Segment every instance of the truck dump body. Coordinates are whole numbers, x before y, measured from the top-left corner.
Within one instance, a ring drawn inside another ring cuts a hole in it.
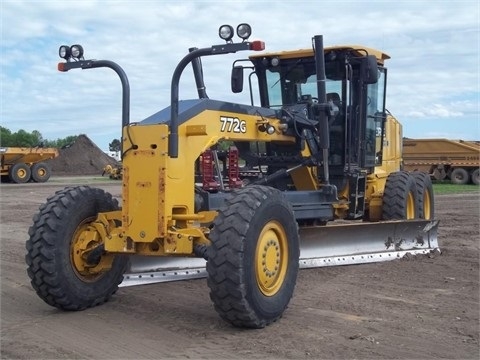
[[[58,157],[59,153],[56,148],[41,148],[37,147],[33,148],[27,147],[1,147],[0,150],[1,169],[0,176],[8,176],[10,181],[18,183],[24,183],[32,179],[37,182],[44,182],[48,180],[51,174],[50,168],[45,161]]]
[[[424,171],[430,174],[433,179],[440,180],[449,179],[456,184],[464,184],[471,182],[478,185],[479,181],[480,153],[480,146],[479,142],[471,141],[440,139],[403,139],[403,169],[408,171],[419,170]]]

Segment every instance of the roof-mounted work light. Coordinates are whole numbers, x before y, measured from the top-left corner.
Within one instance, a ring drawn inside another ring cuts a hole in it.
[[[226,24],[219,27],[219,36],[228,43],[231,43],[234,35],[234,30],[232,26]],[[252,32],[251,26],[246,23],[242,23],[237,26],[236,31],[237,36],[241,38],[244,42],[249,38]]]
[[[77,44],[71,46],[63,45],[59,47],[59,56],[64,59],[68,62],[70,62],[73,60],[77,61],[82,60],[83,60],[84,51],[82,46]]]
[[[63,45],[59,47],[59,57],[64,58],[62,59],[68,60],[71,56],[71,52],[70,47],[66,45]]]
[[[230,42],[234,35],[234,30],[232,26],[228,25],[221,25],[219,29],[219,37],[227,42]]]
[[[252,32],[251,26],[250,25],[245,23],[242,23],[238,25],[237,28],[236,33],[237,31],[237,36],[244,40],[245,41],[249,38]]]
[[[71,48],[70,47],[72,57],[78,60],[82,59],[84,51],[82,46],[77,44],[76,45],[72,45]]]

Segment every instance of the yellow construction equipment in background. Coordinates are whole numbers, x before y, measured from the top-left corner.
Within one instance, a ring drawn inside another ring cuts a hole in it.
[[[59,152],[56,148],[28,147],[0,147],[0,158],[1,162],[0,171],[0,175],[7,177],[11,182],[18,183],[25,183],[31,180],[38,182],[47,182],[51,175],[51,169],[46,160],[53,159],[59,156]]]
[[[59,55],[66,60],[58,65],[59,71],[108,67],[119,75],[123,87],[122,146],[123,177],[121,207],[109,193],[97,188],[79,186],[59,191],[41,206],[29,231],[27,262],[32,285],[45,302],[60,309],[79,310],[107,302],[120,285],[130,285],[206,277],[214,307],[221,317],[235,326],[261,328],[280,318],[292,297],[299,268],[354,264],[398,259],[407,253],[424,254],[437,249],[437,222],[434,218],[434,199],[430,179],[426,173],[400,171],[402,127],[385,109],[387,71],[383,64],[389,56],[380,51],[363,46],[337,46],[324,48],[322,35],[313,36],[311,47],[303,50],[263,53],[233,62],[231,87],[234,94],[243,91],[244,71],[249,71],[251,105],[210,99],[206,93],[200,57],[234,53],[245,50],[262,51],[265,47],[262,41],[248,41],[251,31],[249,24],[239,24],[236,32],[243,42],[233,43],[234,29],[228,25],[220,26],[219,35],[226,42],[206,48],[194,48],[179,62],[172,76],[170,106],[137,123],[129,123],[130,92],[127,77],[120,65],[108,60],[84,60],[82,46],[60,46]],[[199,98],[179,101],[179,85],[182,72],[189,63],[193,68]]]
[[[410,171],[417,170],[427,172],[434,180],[449,180],[453,183],[463,185],[471,182],[476,185],[480,185],[480,142],[476,141],[471,141],[440,139],[413,139],[403,138],[403,169]]]
[[[108,175],[110,179],[119,180],[123,179],[122,178],[122,167],[121,165],[113,166],[109,164],[103,168],[102,176],[104,176],[106,174]]]

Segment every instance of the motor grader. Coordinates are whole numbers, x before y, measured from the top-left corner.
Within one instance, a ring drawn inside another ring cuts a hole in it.
[[[116,72],[122,82],[122,158],[123,172],[121,205],[105,190],[84,186],[68,187],[49,197],[34,217],[26,245],[28,274],[37,293],[48,304],[64,310],[80,310],[105,303],[121,286],[206,277],[215,309],[224,320],[238,327],[261,328],[281,318],[292,296],[299,268],[354,264],[398,259],[407,253],[420,254],[438,249],[437,238],[438,223],[434,218],[434,200],[430,179],[426,174],[401,172],[401,125],[385,109],[387,71],[383,63],[390,57],[381,51],[362,46],[324,47],[322,35],[313,36],[310,49],[265,53],[263,41],[248,41],[252,28],[247,24],[240,24],[235,31],[242,42],[233,42],[234,28],[228,25],[221,26],[218,33],[225,43],[205,48],[192,48],[178,64],[172,76],[170,106],[139,122],[129,122],[130,93],[128,77],[118,64],[108,60],[84,60],[82,46],[60,46],[58,70],[109,68]],[[201,57],[248,51],[263,51],[233,62],[230,88],[235,94],[243,91],[244,73],[249,73],[250,105],[209,99],[206,92]],[[179,101],[179,83],[183,70],[191,64],[199,98]]]
[[[109,164],[108,164],[103,168],[102,175],[102,176],[107,175],[108,175],[110,179],[115,180],[121,180],[122,178],[122,172],[123,170],[121,165],[117,165],[113,166]]]

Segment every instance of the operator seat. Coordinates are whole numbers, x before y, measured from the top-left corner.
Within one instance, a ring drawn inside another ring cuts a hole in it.
[[[341,100],[339,94],[335,92],[331,92],[333,93],[327,93],[327,102],[331,100],[335,103],[334,104],[340,107]]]
[[[338,93],[333,92],[326,94],[327,102],[333,104],[334,115],[330,116],[329,117],[330,149],[330,161],[331,165],[341,165],[343,162],[344,144],[343,146],[344,130],[344,126],[342,112],[341,99]]]
[[[342,122],[342,118],[341,114],[342,112],[341,99],[338,93],[333,92],[331,93],[326,93],[327,103],[333,103],[335,115],[334,116],[330,116],[329,121],[329,125],[331,126],[340,125]]]
[[[327,103],[328,103],[332,102],[334,106],[334,110],[338,112],[337,114],[340,113],[341,107],[341,101],[340,97],[338,93],[332,92],[334,93],[327,93],[326,98],[327,96]]]

